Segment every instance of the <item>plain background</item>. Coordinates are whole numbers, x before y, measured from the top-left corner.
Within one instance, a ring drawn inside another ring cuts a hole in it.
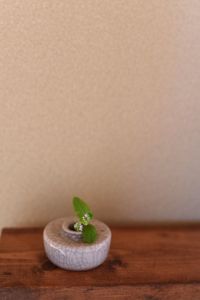
[[[139,221],[184,221],[199,220],[200,214],[200,69],[200,2],[196,0],[137,0],[83,0],[41,0],[0,0],[0,205],[0,227],[11,226],[34,226],[43,225],[53,218],[72,214],[71,201],[73,195],[78,195],[88,201],[96,217],[108,222],[119,223],[129,223]]]

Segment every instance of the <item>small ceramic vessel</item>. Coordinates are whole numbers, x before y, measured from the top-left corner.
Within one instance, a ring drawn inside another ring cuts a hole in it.
[[[62,218],[56,219],[47,224],[44,230],[43,234],[44,246],[46,254],[50,261],[57,266],[64,269],[70,270],[74,270],[79,271],[92,269],[98,266],[104,262],[108,254],[110,246],[111,240],[111,232],[108,226],[102,222],[95,219],[90,222],[96,227],[97,234],[97,238],[95,242],[91,244],[84,243],[82,240],[82,233],[72,230],[74,224],[76,220],[72,216],[67,218]]]

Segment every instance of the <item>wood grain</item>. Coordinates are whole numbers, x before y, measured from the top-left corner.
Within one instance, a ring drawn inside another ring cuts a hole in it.
[[[3,230],[0,244],[0,299],[59,299],[142,299],[146,300],[185,299],[200,299],[200,225],[188,227],[187,226],[179,227],[146,227],[112,228],[113,235],[110,254],[105,263],[96,269],[84,272],[64,271],[54,266],[45,256],[42,239],[42,229],[7,229]]]

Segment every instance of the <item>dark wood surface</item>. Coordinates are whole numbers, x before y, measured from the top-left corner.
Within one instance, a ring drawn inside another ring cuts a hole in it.
[[[45,255],[43,247],[42,236],[42,229],[4,229],[0,241],[0,299],[16,299],[20,300],[39,299],[45,300],[54,299],[58,300],[63,299],[136,299],[151,300],[180,299],[196,300],[200,299],[200,225],[195,226],[151,227],[112,228],[112,242],[109,256],[105,263],[92,271],[78,272],[66,271],[58,268],[51,263]]]

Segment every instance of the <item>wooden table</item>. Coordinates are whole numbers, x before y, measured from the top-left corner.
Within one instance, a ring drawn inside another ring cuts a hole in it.
[[[112,228],[113,238],[109,257],[103,265],[93,270],[84,272],[75,272],[62,270],[53,265],[46,257],[44,252],[42,240],[42,229],[33,228],[17,229],[3,229],[0,245],[0,299],[5,300],[15,299],[20,300],[38,299],[47,300],[54,299],[58,300],[63,299],[93,299],[124,299],[163,300],[167,299],[186,300],[196,300],[200,299],[200,225],[194,226],[187,226],[161,227],[157,226],[145,227],[117,228]]]

